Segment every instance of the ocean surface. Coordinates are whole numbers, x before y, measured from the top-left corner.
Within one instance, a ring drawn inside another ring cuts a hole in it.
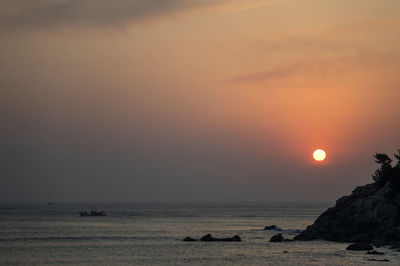
[[[400,252],[383,247],[376,250],[385,252],[385,255],[367,255],[362,251],[345,251],[348,244],[322,241],[300,242],[270,243],[269,239],[279,232],[262,230],[266,225],[276,225],[282,228],[284,237],[291,238],[297,234],[297,230],[303,230],[317,218],[330,205],[326,203],[129,203],[63,204],[55,203],[54,205],[42,204],[0,204],[0,265],[7,265],[185,265],[363,265],[400,265]],[[242,242],[182,242],[187,235],[198,239],[209,233],[216,237],[230,237],[237,234],[242,238]],[[107,217],[79,217],[78,210],[92,208],[106,211]],[[371,261],[371,259],[389,261]]]

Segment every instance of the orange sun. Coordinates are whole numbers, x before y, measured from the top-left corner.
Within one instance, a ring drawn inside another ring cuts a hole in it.
[[[326,152],[324,150],[320,149],[317,149],[313,152],[313,156],[314,160],[318,161],[319,162],[323,161],[324,159],[325,161],[326,156]]]

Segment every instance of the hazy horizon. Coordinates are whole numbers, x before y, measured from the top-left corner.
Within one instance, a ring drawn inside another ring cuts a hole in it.
[[[300,1],[280,0],[226,0],[216,1],[184,0],[82,1],[62,0],[5,0],[0,9],[0,182],[0,202],[159,202],[163,201],[178,202],[240,202],[301,201],[332,202],[342,195],[348,194],[357,186],[372,182],[371,176],[377,167],[372,156],[378,151],[392,155],[399,148],[400,124],[400,52],[398,45],[400,38],[400,2],[395,0]],[[328,154],[324,163],[314,163],[311,152],[322,147]]]
[[[184,204],[182,205],[191,204],[201,204],[199,205],[214,204],[220,205],[229,204],[243,204],[247,205],[256,204],[254,205],[261,204],[324,204],[333,205],[336,201],[307,201],[295,200],[289,201],[283,200],[273,201],[275,200],[267,201],[226,201],[222,200],[210,201],[205,200],[195,201],[170,201],[166,200],[160,201],[100,201],[96,200],[90,201],[81,201],[83,202],[75,201],[56,201],[42,200],[40,201],[6,201],[0,202],[0,204],[4,205],[13,204],[22,205],[20,204],[27,205],[46,204],[52,206],[52,205],[75,204]],[[8,206],[4,206],[7,208]]]

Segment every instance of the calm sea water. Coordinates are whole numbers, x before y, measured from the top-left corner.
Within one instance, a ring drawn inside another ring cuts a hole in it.
[[[263,230],[264,226],[274,224],[284,229],[283,234],[290,238],[297,234],[294,230],[302,230],[327,208],[330,204],[304,203],[242,203],[187,203],[183,204],[161,203],[126,203],[122,204],[0,204],[0,264],[9,265],[91,265],[95,264],[112,265],[180,265],[184,264],[199,265],[350,265],[368,264],[373,265],[400,265],[400,252],[383,248],[377,249],[385,252],[385,256],[367,255],[363,252],[345,251],[347,243],[333,243],[324,241],[302,242],[268,243],[270,237],[278,232]],[[237,234],[241,236],[243,242],[185,242],[181,240],[187,236],[199,238],[208,233],[216,237],[229,237]],[[79,217],[78,213],[79,209],[89,209],[93,207],[107,211],[108,217]],[[370,261],[369,259],[389,259],[389,262]]]

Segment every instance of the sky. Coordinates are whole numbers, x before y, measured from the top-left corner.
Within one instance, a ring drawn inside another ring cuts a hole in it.
[[[356,186],[369,183],[376,167],[372,155],[377,152],[392,154],[400,147],[400,48],[400,2],[396,0],[338,0],[332,1],[310,0],[84,0],[3,0],[0,13],[0,202],[25,202],[190,201],[332,201],[345,194],[349,194]],[[316,148],[323,148],[328,155],[324,163],[316,163],[311,156]]]

